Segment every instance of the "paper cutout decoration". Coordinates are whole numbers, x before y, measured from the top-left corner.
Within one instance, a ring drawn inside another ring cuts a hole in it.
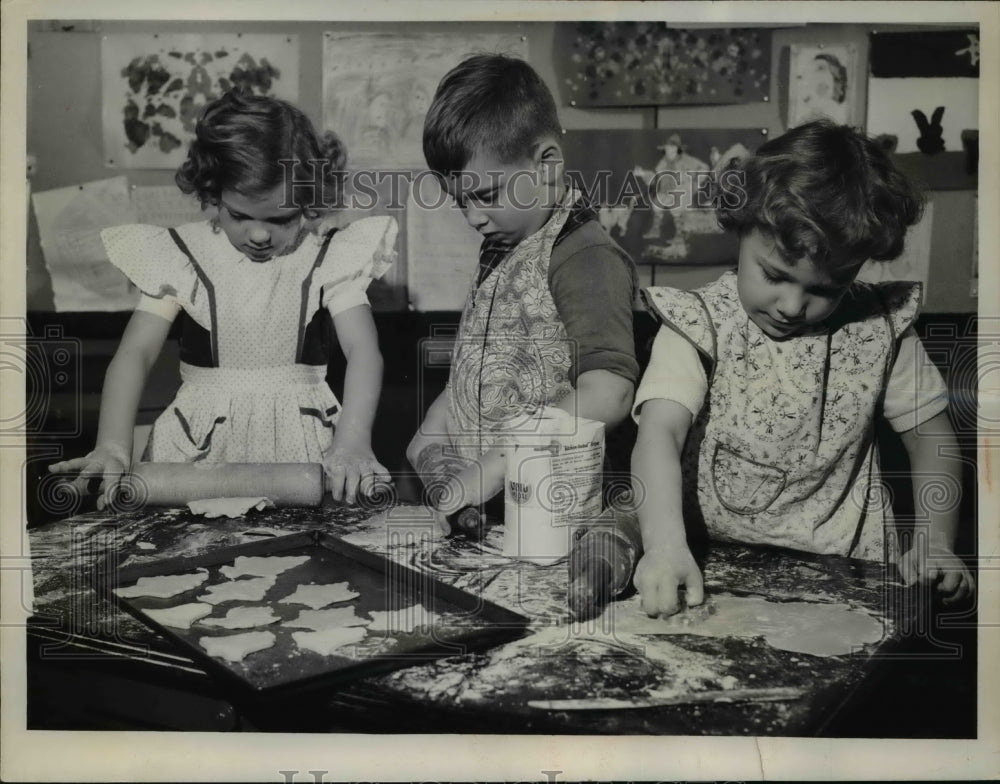
[[[830,46],[815,46],[791,45],[790,50],[789,106],[788,128],[794,127],[816,119],[827,118],[839,124],[857,125],[856,109],[857,49],[853,44]]]
[[[553,59],[557,71],[559,90],[565,102],[577,106],[661,105],[678,104],[734,104],[766,100],[770,90],[771,32],[760,28],[737,29],[717,28],[690,30],[672,28],[661,22],[572,22],[557,24]]]
[[[520,35],[428,33],[424,34],[370,33],[340,33],[324,32],[323,65],[323,126],[338,133],[347,146],[349,168],[357,169],[423,168],[422,137],[424,119],[439,81],[452,68],[472,53],[499,52],[527,59],[527,44]]]
[[[638,264],[722,264],[736,263],[739,239],[720,230],[710,196],[716,169],[735,156],[753,151],[764,139],[759,129],[667,129],[663,130],[605,130],[567,131],[562,138],[568,176],[589,195],[599,210],[599,221]]]
[[[243,86],[258,94],[269,94],[294,102],[298,99],[299,37],[290,35],[196,34],[110,34],[102,36],[102,120],[106,166],[132,168],[175,168],[184,161],[197,117],[205,105],[235,86]]]
[[[963,152],[962,131],[978,129],[979,41],[978,30],[901,33],[878,33],[871,36],[867,131],[870,135],[897,136],[896,154],[915,153]]]
[[[136,222],[136,212],[130,197],[125,176],[35,193],[32,198],[46,267],[51,278],[56,312],[132,310],[138,299],[138,292],[125,275],[112,265],[106,254],[100,235],[102,228]]]

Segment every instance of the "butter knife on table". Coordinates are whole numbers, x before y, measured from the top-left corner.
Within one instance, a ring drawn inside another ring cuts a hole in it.
[[[564,710],[608,710],[648,708],[706,703],[766,702],[789,701],[800,699],[805,693],[805,689],[789,687],[773,688],[713,690],[660,696],[653,695],[636,697],[631,699],[607,698],[592,698],[537,700],[528,701],[527,706],[538,709],[555,711]]]

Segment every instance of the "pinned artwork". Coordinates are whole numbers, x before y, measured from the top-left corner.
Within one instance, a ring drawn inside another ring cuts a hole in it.
[[[858,121],[857,101],[858,61],[856,46],[850,44],[833,46],[821,45],[812,46],[794,45],[790,47],[789,109],[788,124],[789,128],[821,118],[828,118],[839,124],[855,125]]]
[[[256,94],[268,94],[294,102],[298,96],[298,71],[299,51],[298,36],[266,34],[251,35],[227,34],[110,34],[102,36],[102,120],[106,166],[124,168],[176,168],[184,160],[197,118],[204,106],[234,87],[244,87]]]
[[[439,81],[449,70],[471,54],[481,52],[500,52],[527,59],[527,45],[522,36],[431,33],[347,33],[325,32],[323,43],[323,126],[336,131],[345,142],[348,152],[348,165],[354,169],[423,168],[422,138],[424,119]]]
[[[979,43],[978,29],[968,30],[901,33],[880,33],[871,35],[867,130],[872,135],[894,136],[897,140],[895,152],[934,155],[943,152],[963,153],[962,132],[978,129]]]
[[[725,264],[737,261],[738,239],[720,230],[712,200],[713,185],[720,170],[733,158],[752,152],[765,138],[759,129],[667,129],[659,130],[624,130],[570,131],[564,134],[563,147],[569,176],[598,209],[601,224],[638,264]]]
[[[768,100],[770,87],[771,49],[771,31],[757,28],[739,29],[715,28],[688,30],[669,27],[663,22],[571,22],[557,24],[553,58],[557,71],[559,89],[566,103],[579,106],[616,106],[694,104],[734,104]]]

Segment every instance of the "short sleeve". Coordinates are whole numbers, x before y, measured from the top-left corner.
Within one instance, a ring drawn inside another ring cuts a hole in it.
[[[708,383],[706,373],[697,350],[689,341],[668,326],[661,326],[654,341],[649,363],[638,387],[633,404],[632,417],[638,424],[642,403],[652,399],[662,399],[671,400],[684,406],[695,417],[699,414],[708,390]]]
[[[204,300],[198,294],[199,285],[197,275],[188,257],[181,251],[168,229],[156,226],[135,224],[105,228],[100,234],[110,261],[118,268],[148,297],[157,300],[169,297],[201,323],[203,319],[199,317],[207,304],[195,300]]]
[[[177,299],[170,295],[166,295],[160,298],[153,298],[143,292],[135,308],[136,311],[141,311],[153,314],[172,322],[182,309]]]
[[[570,369],[570,381],[574,384],[581,373],[598,369],[612,372],[635,384],[639,373],[635,352],[632,309],[634,284],[630,263],[625,260],[607,243],[582,248],[556,266],[556,251],[553,252],[549,275],[552,296],[568,336],[577,348],[574,364]]]
[[[396,220],[388,215],[359,219],[333,235],[325,257],[313,280],[321,287],[321,303],[333,315],[368,302],[366,291],[372,281],[382,277],[395,261],[396,253],[395,245],[398,231]]]
[[[898,353],[886,389],[883,410],[886,420],[897,433],[911,430],[947,408],[948,400],[947,387],[940,372],[929,357],[919,338],[911,327],[902,334]]]

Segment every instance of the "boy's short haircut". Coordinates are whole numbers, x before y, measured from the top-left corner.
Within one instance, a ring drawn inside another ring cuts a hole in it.
[[[717,218],[722,228],[743,234],[756,229],[772,238],[784,258],[791,264],[804,257],[831,272],[872,259],[881,261],[895,259],[902,252],[907,228],[919,220],[924,202],[923,196],[895,166],[884,149],[873,140],[847,126],[824,120],[803,124],[762,145],[755,153],[741,160],[734,159],[719,173],[716,200]]]
[[[511,163],[532,155],[532,146],[544,135],[561,136],[555,101],[549,89],[530,65],[521,59],[499,54],[483,54],[468,58],[450,71],[439,84],[425,120],[423,135],[423,149],[429,168],[444,178],[462,171],[477,152],[481,151],[492,156],[500,163]]]

